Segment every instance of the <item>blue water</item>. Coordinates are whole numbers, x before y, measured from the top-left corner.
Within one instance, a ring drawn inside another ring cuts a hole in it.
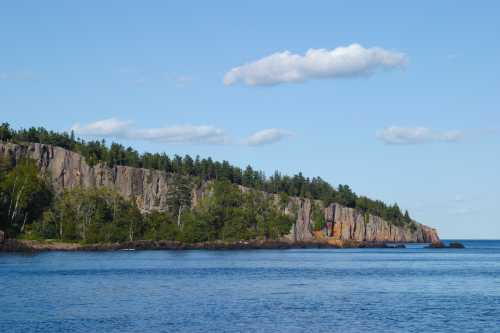
[[[20,254],[0,254],[0,332],[285,332],[500,332],[500,241],[463,241],[467,250],[433,250],[416,247],[407,249],[277,250],[238,251],[171,251],[99,252]]]

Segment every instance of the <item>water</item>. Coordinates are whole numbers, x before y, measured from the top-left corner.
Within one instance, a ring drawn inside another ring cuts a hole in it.
[[[0,332],[299,332],[500,332],[500,241],[463,241],[467,249],[430,250],[417,247],[408,249],[276,250],[238,251],[135,251],[72,253],[56,252],[31,255],[21,254],[0,254]]]

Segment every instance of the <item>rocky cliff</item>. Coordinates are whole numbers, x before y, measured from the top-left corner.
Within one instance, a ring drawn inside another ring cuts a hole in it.
[[[144,212],[156,210],[163,211],[168,208],[166,202],[167,192],[172,180],[172,175],[162,171],[145,169],[123,166],[108,167],[102,164],[89,166],[80,154],[55,146],[33,143],[20,145],[0,142],[0,156],[9,159],[14,163],[25,157],[31,158],[37,162],[41,170],[48,172],[52,180],[52,184],[56,191],[78,187],[109,187],[119,192],[125,197],[135,201],[140,209]],[[327,226],[322,234],[330,239],[362,241],[401,242],[434,242],[439,240],[436,230],[421,224],[416,223],[413,227],[407,226],[396,226],[376,216],[361,213],[354,209],[335,204],[324,207],[323,202],[303,198],[291,197],[285,208],[285,213],[296,216],[296,221],[290,233],[286,238],[292,241],[308,241],[317,237],[312,230],[312,205],[319,205],[324,213]],[[192,202],[194,207],[207,193],[207,183],[193,189]],[[274,195],[275,202],[279,202],[279,195]],[[241,187],[243,191],[248,189]]]

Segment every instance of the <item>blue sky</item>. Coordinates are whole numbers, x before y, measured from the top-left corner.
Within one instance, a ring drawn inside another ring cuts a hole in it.
[[[79,129],[81,135],[92,135],[133,145],[137,150],[208,156],[243,166],[249,164],[270,174],[276,169],[290,174],[301,171],[308,176],[320,176],[333,184],[347,183],[358,193],[391,203],[396,201],[421,222],[436,227],[444,238],[500,238],[500,220],[497,212],[500,201],[500,42],[499,2],[495,1],[469,2],[443,1],[421,1],[412,3],[396,1],[276,1],[226,2],[162,1],[135,2],[129,1],[44,2],[4,1],[0,4],[0,120],[9,122],[15,127],[42,126],[55,130]],[[232,68],[239,68],[236,79],[224,85],[224,77]],[[314,48],[318,57],[305,55]]]

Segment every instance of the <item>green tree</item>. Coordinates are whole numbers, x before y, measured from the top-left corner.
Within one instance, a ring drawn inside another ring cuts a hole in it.
[[[324,212],[320,204],[313,201],[312,204],[312,213],[313,229],[316,230],[321,230],[325,227],[326,223],[325,219]]]
[[[175,240],[179,238],[179,230],[171,215],[166,212],[153,211],[153,212],[147,214],[144,219],[145,223],[145,238],[153,240]],[[183,219],[183,221],[185,217],[185,213]]]
[[[130,241],[142,237],[146,230],[142,215],[137,207],[131,202],[125,199],[116,192],[105,188],[76,188],[71,190],[66,190],[57,196],[54,203],[50,209],[44,213],[42,218],[34,224],[33,230],[43,237],[56,237],[62,240],[81,241],[86,243]]]
[[[177,214],[177,225],[180,230],[182,228],[181,221],[181,216],[184,210],[190,207],[191,203],[192,187],[188,177],[185,177],[178,174],[174,174],[171,184],[169,184],[167,194],[167,204],[171,212]]]
[[[2,205],[0,220],[0,227],[6,230],[9,236],[14,236],[24,231],[27,226],[42,215],[44,209],[51,204],[52,197],[52,193],[45,175],[39,173],[36,163],[32,160],[28,159],[23,159],[14,168],[1,177],[0,190],[0,205]]]
[[[348,185],[339,185],[338,190],[336,201],[339,203],[348,207],[354,208],[356,205],[356,200],[357,196],[356,195],[351,189]]]
[[[183,216],[183,228],[180,233],[177,240],[188,243],[192,243],[201,242],[209,240],[209,227],[207,223],[206,219],[203,218],[203,215],[196,214],[192,212],[186,212]]]
[[[5,122],[0,125],[0,141],[8,141],[12,138],[13,134],[13,133],[10,127],[10,124],[6,122]]]

